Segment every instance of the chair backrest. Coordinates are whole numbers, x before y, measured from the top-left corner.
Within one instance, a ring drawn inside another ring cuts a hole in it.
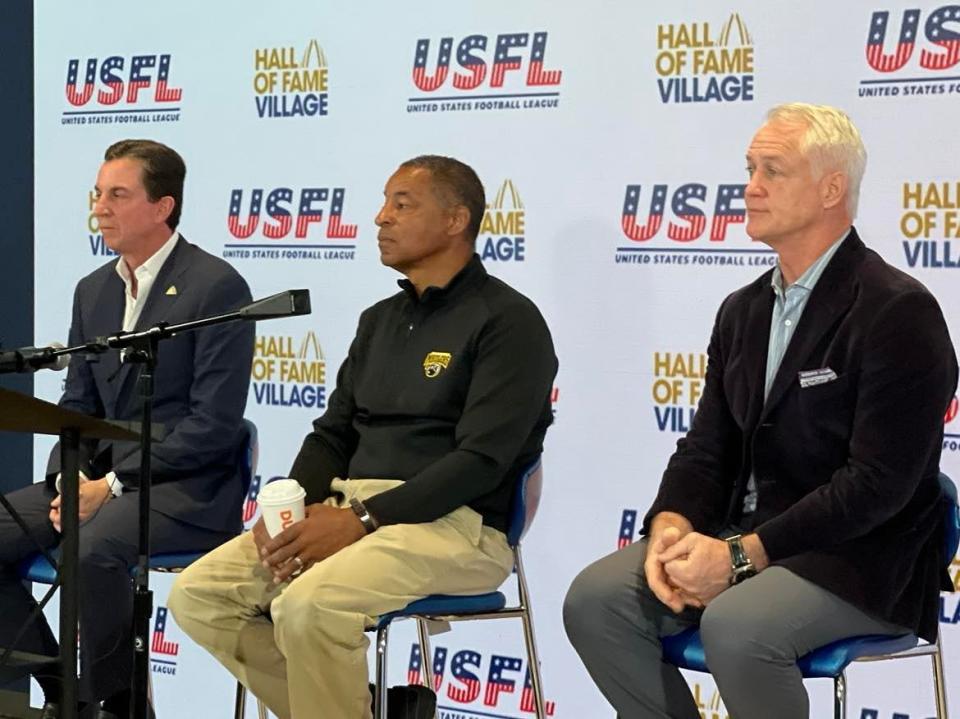
[[[517,546],[535,517],[539,504],[542,488],[542,468],[541,457],[538,457],[524,469],[514,490],[508,526],[507,539],[511,547]]]
[[[244,491],[244,496],[246,496],[257,470],[259,455],[258,431],[256,425],[248,419],[243,420],[246,431],[246,436],[242,451],[243,453],[240,459],[241,473]]]
[[[939,478],[942,492],[949,505],[945,520],[945,560],[949,564],[957,554],[958,546],[960,546],[960,504],[958,504],[958,494],[956,486],[948,476],[941,472]]]

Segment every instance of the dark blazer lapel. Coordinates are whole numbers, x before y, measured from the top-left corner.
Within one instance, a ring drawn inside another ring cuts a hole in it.
[[[176,282],[189,266],[189,256],[191,248],[182,236],[178,240],[173,250],[161,268],[155,280],[133,331],[142,331],[168,318],[172,309],[180,297]],[[117,396],[120,396],[131,376],[137,376],[132,371],[133,364],[125,363],[121,368],[117,380]],[[167,294],[171,287],[176,289],[175,294]]]
[[[780,367],[775,377],[761,415],[761,420],[766,417],[788,389],[797,379],[798,372],[805,369],[820,369],[806,366],[811,354],[824,336],[846,312],[854,300],[854,291],[856,274],[854,268],[863,255],[864,245],[853,228],[849,235],[828,264],[813,290],[782,360]]]
[[[774,295],[770,283],[770,272],[761,278],[757,293],[751,300],[747,311],[745,339],[742,351],[745,382],[749,396],[745,421],[745,427],[751,427],[755,425],[764,403],[765,375],[769,341],[770,325],[772,315]]]
[[[125,306],[125,286],[119,275],[114,270],[108,277],[95,301],[91,316],[104,335],[120,332],[122,326]],[[121,367],[119,352],[111,350],[96,356],[96,361],[99,366],[98,374],[108,379],[105,386],[113,391],[115,399],[119,385],[116,378]],[[95,340],[93,336],[81,338],[85,341]]]

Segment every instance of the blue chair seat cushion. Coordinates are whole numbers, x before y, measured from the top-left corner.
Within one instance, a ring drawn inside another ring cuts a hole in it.
[[[839,675],[849,663],[863,657],[891,654],[916,647],[919,641],[916,636],[908,634],[894,637],[881,635],[853,637],[837,641],[819,648],[800,658],[798,664],[804,678],[833,678]],[[675,635],[664,637],[662,641],[664,661],[682,668],[703,672],[708,672],[698,627],[692,627]]]
[[[46,584],[53,584],[56,578],[56,571],[43,554],[37,553],[27,557],[19,563],[18,575],[22,580]],[[204,553],[197,553],[183,552],[177,553],[156,554],[150,557],[149,565],[151,569],[163,571],[179,570],[185,568],[204,555]],[[51,554],[58,560],[59,552],[55,549]],[[136,566],[131,569],[131,574],[135,574]]]
[[[404,608],[381,616],[378,621],[377,628],[383,627],[397,618],[416,616],[437,616],[481,613],[502,610],[506,605],[506,599],[504,594],[500,592],[491,592],[486,594],[462,596],[450,595],[431,595],[411,603]]]

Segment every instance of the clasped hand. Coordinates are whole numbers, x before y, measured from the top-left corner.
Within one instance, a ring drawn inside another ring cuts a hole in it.
[[[676,527],[669,527],[648,543],[645,571],[648,584],[658,599],[678,614],[687,606],[702,608],[729,586],[730,570],[730,554],[725,542],[696,532],[689,532],[683,536]]]
[[[275,584],[289,580],[300,572],[362,538],[366,533],[357,516],[349,509],[343,509],[321,504],[313,504],[306,507],[305,519],[290,526],[271,539],[268,534],[262,516],[251,530],[263,566],[273,574]]]
[[[93,517],[112,495],[109,484],[106,478],[94,480],[89,480],[84,473],[79,472],[79,522],[83,523]],[[57,532],[62,532],[61,515],[62,494],[58,494],[50,503],[49,519]]]

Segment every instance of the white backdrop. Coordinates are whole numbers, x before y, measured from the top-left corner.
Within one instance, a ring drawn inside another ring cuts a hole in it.
[[[106,261],[89,196],[104,148],[122,137],[149,137],[176,147],[189,166],[181,231],[189,240],[235,264],[258,297],[291,287],[311,288],[312,316],[261,325],[247,414],[260,428],[262,481],[286,473],[311,420],[322,411],[362,308],[395,291],[396,274],[379,264],[373,221],[386,179],[400,161],[421,153],[451,154],[473,165],[485,182],[490,206],[479,245],[488,269],[535,300],[551,326],[561,364],[554,395],[557,422],[546,437],[546,494],[526,545],[547,696],[557,717],[612,717],[563,635],[559,613],[564,592],[579,568],[636,536],[631,512],[643,513],[654,495],[663,466],[696,406],[709,330],[720,299],[762,272],[774,258],[743,232],[744,149],[769,106],[798,99],[847,109],[863,133],[870,157],[857,226],[868,245],[924,282],[939,298],[956,337],[960,224],[956,130],[960,116],[960,6],[914,0],[787,3],[752,0],[721,6],[704,0],[663,3],[599,2],[371,3],[169,3],[161,8],[105,0],[36,5],[36,341],[66,338],[72,289],[79,278]],[[446,717],[524,717],[533,714],[521,699],[526,669],[519,627],[507,622],[475,628],[464,624],[434,642],[447,651],[440,702]],[[170,617],[159,616],[153,682],[162,716],[228,716],[231,680],[183,635]],[[851,671],[851,717],[905,719],[934,714],[925,659],[895,665],[857,667]],[[953,704],[960,707],[960,610],[957,595],[943,595],[942,625]],[[396,630],[391,663],[395,683],[407,679],[412,632]],[[949,415],[942,467],[960,476],[960,421]],[[709,677],[691,677],[706,719],[726,717]],[[55,400],[63,377],[37,374],[37,394]],[[814,683],[814,717],[829,714],[827,682]],[[494,656],[523,658],[522,669],[493,677]],[[155,579],[156,605],[165,607],[167,580]],[[36,461],[40,468],[50,445],[40,441]],[[476,684],[476,696],[456,691]]]

